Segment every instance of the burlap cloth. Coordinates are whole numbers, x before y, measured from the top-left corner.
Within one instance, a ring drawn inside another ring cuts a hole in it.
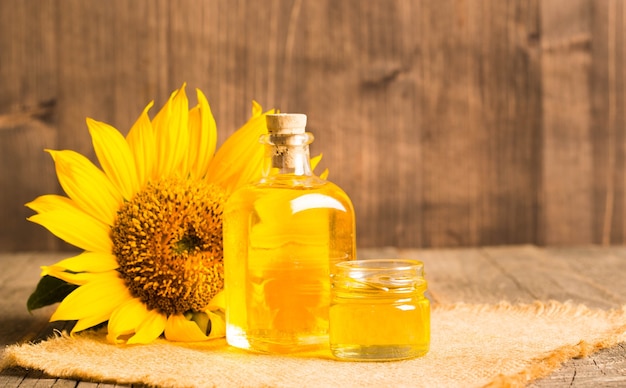
[[[1,367],[18,366],[39,369],[52,376],[119,383],[143,383],[148,385],[173,387],[248,386],[293,387],[419,386],[423,387],[522,386],[557,369],[561,363],[573,357],[579,357],[626,340],[626,306],[618,310],[591,310],[584,306],[551,302],[526,305],[480,305],[460,304],[433,307],[431,351],[423,358],[391,362],[349,362],[333,360],[328,351],[288,356],[254,354],[228,347],[223,339],[194,344],[176,344],[159,341],[149,345],[123,346],[107,344],[102,333],[88,332],[72,338],[63,334],[36,344],[10,345],[4,351]]]

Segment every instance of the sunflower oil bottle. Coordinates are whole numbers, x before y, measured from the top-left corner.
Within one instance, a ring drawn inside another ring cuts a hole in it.
[[[285,353],[316,349],[328,345],[328,318],[330,299],[330,271],[337,262],[355,259],[355,220],[353,206],[348,196],[336,185],[313,174],[309,159],[309,145],[313,140],[312,134],[305,132],[306,114],[276,114],[267,116],[268,134],[260,138],[266,147],[263,177],[260,181],[237,190],[229,199],[224,209],[224,248],[227,342],[236,347],[270,353]]]

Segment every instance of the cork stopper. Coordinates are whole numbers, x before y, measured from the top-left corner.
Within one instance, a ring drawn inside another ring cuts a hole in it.
[[[268,114],[266,117],[267,126],[269,134],[304,134],[307,120],[307,116],[304,114],[280,113],[282,114]]]

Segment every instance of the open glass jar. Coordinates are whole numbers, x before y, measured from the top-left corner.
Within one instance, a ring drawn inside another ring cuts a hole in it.
[[[329,315],[329,331],[330,349],[335,357],[343,359],[369,361],[381,361],[403,359],[421,356],[428,352],[430,341],[430,303],[424,294],[427,288],[422,262],[408,259],[372,259],[341,262],[335,266],[331,276],[331,301]]]

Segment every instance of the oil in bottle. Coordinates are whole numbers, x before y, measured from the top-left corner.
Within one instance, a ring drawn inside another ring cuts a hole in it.
[[[283,353],[315,349],[328,344],[330,289],[329,274],[335,263],[355,259],[355,223],[353,206],[345,192],[336,185],[313,174],[309,161],[309,146],[314,137],[305,131],[306,116],[298,114],[267,115],[268,133],[261,138],[266,148],[262,179],[236,191],[226,203],[224,215],[224,244],[227,341],[232,346],[264,352]]]

